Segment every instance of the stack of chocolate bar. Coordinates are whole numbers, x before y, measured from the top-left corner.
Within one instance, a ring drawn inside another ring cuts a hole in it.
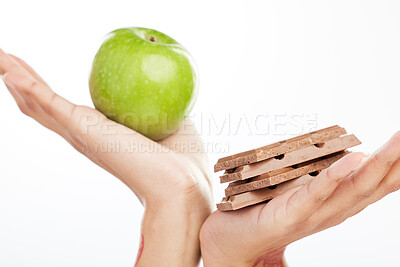
[[[217,204],[217,208],[222,211],[235,210],[259,203],[267,201],[293,188],[306,183],[312,179],[316,178],[320,171],[328,167],[336,161],[348,153],[346,149],[362,143],[353,135],[348,135],[344,128],[337,126],[327,128],[252,150],[219,159],[214,168],[215,172],[225,170],[224,174],[219,178],[221,183],[231,182],[225,190],[225,195],[221,203]]]

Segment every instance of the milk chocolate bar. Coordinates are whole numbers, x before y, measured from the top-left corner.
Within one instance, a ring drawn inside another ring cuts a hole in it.
[[[307,174],[296,179],[285,182],[279,185],[275,189],[265,188],[256,190],[240,194],[223,198],[222,202],[217,204],[217,208],[221,211],[227,211],[236,210],[245,207],[260,203],[274,198],[298,186],[304,185],[309,181],[318,177],[312,176]]]
[[[252,178],[246,180],[238,181],[231,183],[229,185],[225,190],[225,195],[230,196],[238,194],[245,192],[268,187],[282,183],[307,174],[314,175],[314,176],[318,174],[318,172],[328,167],[348,153],[350,153],[342,151],[337,153],[320,158],[309,161],[288,167],[268,172]]]
[[[217,172],[223,170],[237,168],[237,167],[261,161],[302,148],[336,138],[342,135],[346,134],[346,130],[343,128],[336,125],[331,127],[308,133],[303,135],[279,142],[275,143],[259,148],[237,154],[219,159],[214,167],[214,171]]]
[[[258,162],[249,165],[241,166],[237,168],[226,170],[224,175],[220,177],[220,182],[222,183],[239,180],[242,180],[275,170],[280,169],[304,162],[341,151],[357,145],[361,143],[354,135],[347,135],[319,143],[296,150]]]
[[[225,169],[224,175],[220,176],[221,183],[227,182],[231,182],[225,190],[225,196],[221,203],[217,204],[218,209],[222,211],[235,210],[267,201],[294,188],[305,184],[313,179],[318,179],[319,172],[327,168],[336,161],[348,153],[346,149],[362,143],[353,135],[346,135],[345,129],[338,126],[334,126],[328,128],[280,142],[254,150],[249,151],[221,159],[218,162],[215,166],[215,170],[220,170]]]

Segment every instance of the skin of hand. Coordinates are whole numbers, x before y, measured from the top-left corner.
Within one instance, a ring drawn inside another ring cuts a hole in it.
[[[202,147],[202,142],[190,120],[185,120],[180,129],[174,134],[157,143],[124,126],[107,119],[102,113],[90,107],[75,105],[54,93],[41,77],[40,77],[22,60],[6,53],[0,49],[0,72],[5,84],[23,113],[32,118],[47,128],[59,134],[76,149],[98,165],[117,177],[135,193],[145,208],[142,224],[142,238],[136,266],[197,266],[200,258],[199,233],[201,226],[212,210],[210,174],[207,157]]]
[[[338,161],[306,184],[293,189],[277,197],[265,204],[261,204],[235,211],[227,212],[216,211],[207,219],[202,228],[200,235],[202,254],[205,266],[285,266],[283,255],[287,245],[302,238],[339,224],[361,211],[366,207],[400,188],[400,132],[397,132],[385,145],[369,157],[359,152],[351,153]]]

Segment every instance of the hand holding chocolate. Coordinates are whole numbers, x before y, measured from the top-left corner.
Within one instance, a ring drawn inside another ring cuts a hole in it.
[[[220,183],[231,182],[225,190],[225,195],[221,203],[217,204],[217,208],[222,211],[235,210],[259,203],[267,201],[293,188],[304,184],[313,179],[318,179],[319,172],[327,168],[349,152],[345,150],[362,143],[353,135],[348,135],[344,128],[337,126],[333,126],[324,129],[255,149],[219,159],[214,168],[215,172],[225,170],[225,172],[220,178]]]

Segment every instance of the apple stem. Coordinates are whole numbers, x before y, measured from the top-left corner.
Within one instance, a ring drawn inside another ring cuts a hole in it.
[[[155,38],[152,36],[148,39],[152,42],[155,42]]]

